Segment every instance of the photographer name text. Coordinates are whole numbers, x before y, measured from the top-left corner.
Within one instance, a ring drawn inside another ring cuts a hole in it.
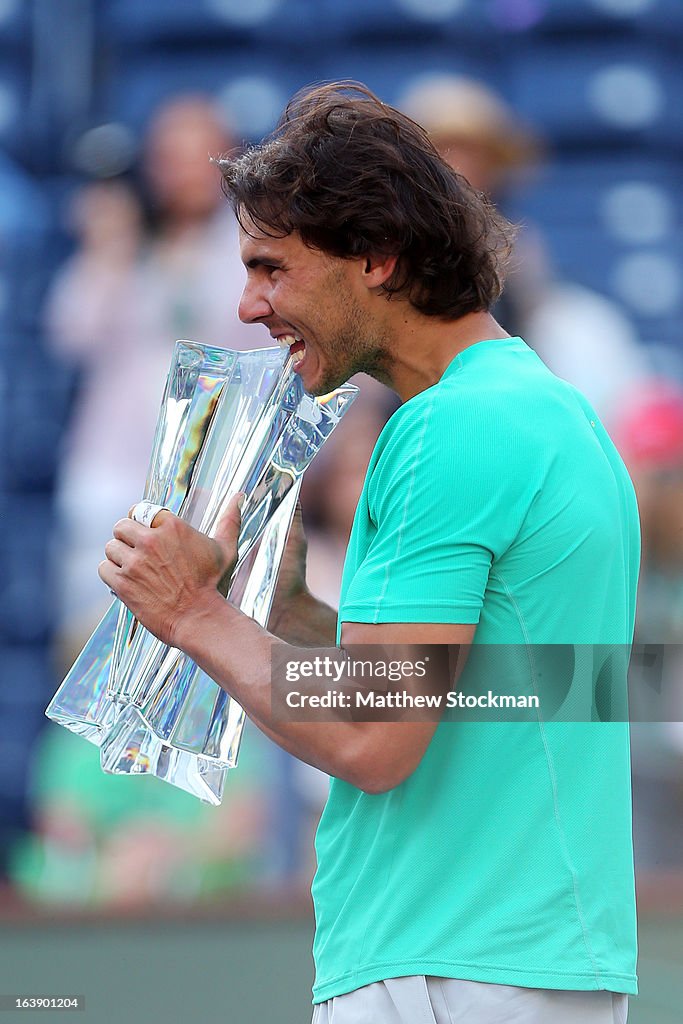
[[[531,709],[541,707],[537,695],[501,695],[490,690],[483,694],[466,694],[460,691],[453,691],[443,694],[413,694],[405,690],[387,691],[365,691],[329,690],[316,693],[305,693],[298,690],[290,690],[285,697],[287,707],[294,709],[333,709],[361,709],[365,708],[384,709],[438,709],[507,708]]]

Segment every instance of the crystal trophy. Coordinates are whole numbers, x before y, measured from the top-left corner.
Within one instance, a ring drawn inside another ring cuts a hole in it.
[[[303,472],[351,404],[358,390],[349,384],[322,398],[313,398],[305,392],[285,349],[275,348],[241,353],[178,341],[163,398],[144,497],[167,508],[210,536],[235,491],[246,492],[238,549],[238,570],[261,541],[238,607],[265,626]],[[119,601],[115,599],[46,710],[49,717],[100,746],[103,769],[111,772],[155,775],[212,803],[220,803],[226,769],[235,766],[244,717],[243,710],[184,654],[165,645],[145,629]],[[227,595],[233,597],[234,578]]]

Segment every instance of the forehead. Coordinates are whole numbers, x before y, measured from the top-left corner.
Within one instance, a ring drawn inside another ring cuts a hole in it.
[[[245,264],[254,259],[262,260],[290,258],[295,255],[310,251],[296,234],[291,234],[281,237],[273,237],[264,233],[251,224],[247,224],[245,228],[240,225],[239,236],[240,253]]]
[[[295,232],[279,237],[274,237],[263,232],[246,214],[242,212],[239,233],[240,254],[244,265],[260,263],[281,263],[311,266],[327,262],[331,259],[328,255],[310,247],[303,242],[299,234]]]

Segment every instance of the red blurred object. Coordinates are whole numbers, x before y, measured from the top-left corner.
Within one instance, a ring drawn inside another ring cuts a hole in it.
[[[654,380],[648,382],[640,391],[630,396],[621,415],[617,419],[612,430],[614,440],[625,461],[654,468],[670,468],[683,463],[683,390],[670,381]]]

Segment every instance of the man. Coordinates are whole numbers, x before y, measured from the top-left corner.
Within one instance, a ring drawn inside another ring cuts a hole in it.
[[[271,635],[221,598],[216,584],[234,566],[239,514],[237,495],[212,541],[164,511],[150,528],[127,519],[117,523],[99,573],[149,629],[196,660],[278,745],[333,776],[317,837],[315,1021],[349,1022],[450,1021],[607,1024],[625,1021],[627,994],[635,992],[635,933],[627,723],[529,721],[419,721],[286,721],[271,708],[271,657],[296,657],[296,645],[451,644],[519,645],[533,667],[536,645],[628,645],[632,637],[638,556],[637,515],[632,488],[618,455],[587,402],[571,386],[553,376],[521,339],[509,337],[487,312],[499,295],[510,246],[510,226],[438,154],[422,129],[363,88],[327,85],[293,101],[271,141],[221,165],[225,187],[242,223],[241,249],[248,276],[239,315],[289,346],[306,389],[320,396],[362,369],[392,387],[404,401],[383,432],[373,453],[348,549],[338,617],[305,590],[302,546],[288,561]],[[532,671],[529,686],[544,686]]]

